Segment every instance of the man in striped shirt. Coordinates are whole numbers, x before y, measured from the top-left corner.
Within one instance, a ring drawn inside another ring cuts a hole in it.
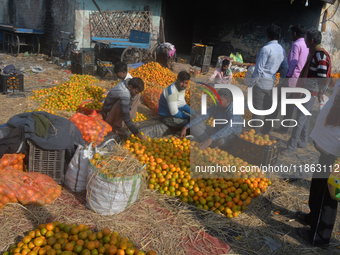
[[[233,100],[231,92],[227,89],[220,89],[218,93],[221,99],[222,106],[218,106],[214,105],[208,108],[206,115],[201,115],[196,118],[192,120],[185,126],[183,128],[181,132],[181,138],[185,137],[187,129],[191,128],[190,132],[198,141],[202,143],[200,148],[203,150],[209,146],[212,147],[219,147],[225,149],[229,149],[232,145],[234,136],[239,134],[242,130],[243,124],[243,120],[241,115],[233,115]],[[207,120],[211,117],[212,115],[214,119],[226,120],[228,122],[225,124],[219,124],[214,127],[209,126],[202,123]]]
[[[331,74],[331,60],[329,55],[320,45],[322,38],[321,32],[316,30],[309,30],[306,35],[306,44],[309,49],[309,55],[306,64],[301,72],[297,87],[303,87],[311,92],[311,99],[303,105],[310,113],[317,97],[320,102],[324,92],[327,88],[328,80]],[[297,148],[304,148],[307,146],[308,140],[310,116],[306,115],[299,110],[298,110],[296,119],[297,123],[293,130],[292,135],[287,144],[287,149],[281,153],[287,155],[292,152]],[[299,94],[295,94],[295,98],[299,97]]]
[[[168,126],[175,129],[180,130],[189,122],[190,118],[190,114],[195,115],[194,111],[188,106],[185,100],[185,91],[189,84],[190,78],[190,74],[185,71],[182,71],[178,74],[176,82],[167,87],[163,92],[159,100],[159,105],[158,112],[160,116],[162,122]]]

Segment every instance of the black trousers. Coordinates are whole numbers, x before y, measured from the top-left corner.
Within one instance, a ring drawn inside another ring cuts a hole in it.
[[[328,187],[328,178],[320,178],[320,173],[315,172],[313,175],[310,190],[309,202],[309,206],[311,211],[306,217],[306,222],[311,226],[311,230],[310,239],[313,245],[329,244],[333,228],[335,223],[337,212],[337,208],[338,202],[332,199],[329,192]],[[328,155],[321,151],[319,151],[321,154],[319,158],[319,163],[322,166],[326,165],[326,166],[329,171],[329,166],[334,164],[336,158],[334,155],[328,154]]]

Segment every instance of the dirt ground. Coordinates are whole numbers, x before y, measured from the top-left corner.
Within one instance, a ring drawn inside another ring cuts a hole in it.
[[[201,222],[208,232],[226,242],[231,246],[231,254],[340,254],[340,209],[338,215],[334,229],[330,247],[326,249],[316,248],[306,243],[296,235],[294,229],[303,226],[293,218],[296,211],[300,210],[308,212],[308,203],[310,178],[290,182],[279,179],[273,180],[273,184],[266,193],[259,198],[255,199],[246,212],[241,214],[240,218],[229,219],[225,217],[221,217],[220,223],[216,228],[223,229],[227,237],[221,237],[209,224],[210,213],[202,218]],[[29,99],[32,94],[32,90],[52,87],[62,83],[68,79],[72,74],[66,69],[51,63],[42,55],[25,57],[21,54],[17,57],[13,57],[4,53],[0,53],[0,67],[12,64],[18,69],[24,70],[24,92],[20,92],[19,95],[0,95],[0,125],[7,122],[9,118],[26,110],[38,109],[38,105]],[[277,164],[281,164],[285,165],[292,164],[318,163],[318,154],[311,141],[306,149],[297,149],[293,157],[288,158],[280,156]],[[277,137],[283,141],[283,148],[291,135],[281,135],[272,131],[271,136]],[[43,67],[46,71],[36,74],[31,72],[29,68],[37,65]],[[318,105],[316,103],[313,110],[313,115],[310,126],[310,132],[314,125],[317,114]],[[144,104],[140,104],[139,112],[154,116]],[[267,238],[275,241],[280,248],[270,247],[266,242]],[[214,69],[210,67],[210,72],[193,81],[206,80]],[[111,81],[104,81],[104,83],[97,84],[109,90]],[[65,117],[70,117],[73,113],[65,112],[61,115]]]

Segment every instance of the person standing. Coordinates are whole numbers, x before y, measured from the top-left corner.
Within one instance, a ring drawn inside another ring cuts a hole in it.
[[[255,109],[260,110],[268,110],[272,105],[272,90],[275,84],[276,74],[280,68],[281,78],[285,78],[288,71],[288,65],[285,51],[282,46],[277,42],[280,37],[282,32],[281,28],[273,24],[267,28],[267,37],[268,43],[263,47],[262,47],[257,56],[256,61],[254,73],[252,74],[250,83],[248,87],[253,87],[253,105]],[[265,121],[263,128],[265,134],[271,127],[271,122]],[[260,133],[261,127],[254,127],[256,133]],[[253,119],[261,119],[261,116],[253,114]],[[266,116],[265,119],[269,119]],[[255,120],[253,124],[255,125]]]
[[[306,32],[305,27],[300,24],[296,24],[291,29],[292,33],[292,37],[293,43],[290,51],[288,55],[288,63],[289,69],[284,82],[277,86],[280,91],[282,87],[296,87],[296,84],[302,70],[307,60],[309,49],[308,49],[304,39]],[[293,114],[294,110],[294,105],[288,103],[285,116],[283,116],[283,119],[292,119]],[[278,102],[278,106],[271,119],[276,119],[281,106],[280,101],[281,97],[281,93],[279,91]],[[281,126],[276,131],[282,134],[287,134],[288,130],[288,127]],[[293,94],[287,94],[287,98],[291,99],[293,98]],[[289,126],[289,123],[285,122],[285,125]]]
[[[300,211],[296,213],[297,218],[301,221],[311,226],[311,230],[303,229],[298,229],[299,235],[314,245],[325,245],[329,244],[337,213],[337,208],[338,202],[332,199],[328,187],[328,180],[330,173],[330,168],[334,163],[336,158],[340,156],[340,116],[339,112],[340,106],[340,80],[338,80],[334,87],[332,96],[322,109],[317,118],[315,126],[310,136],[313,139],[315,147],[320,153],[319,161],[322,171],[320,172],[314,172],[311,183],[309,201],[310,213],[307,214]]]
[[[222,64],[220,68],[217,68],[209,78],[207,82],[208,83],[212,82],[213,81],[217,84],[231,84],[232,78],[233,77],[231,69],[230,70],[231,62],[227,59],[226,59],[222,61]]]
[[[314,103],[317,97],[320,102],[324,92],[327,87],[328,81],[331,75],[331,59],[328,53],[320,45],[322,38],[321,32],[316,30],[311,30],[307,32],[306,39],[306,44],[309,49],[309,53],[307,61],[302,71],[301,71],[299,80],[296,87],[303,87],[311,92],[311,96],[310,100],[302,105],[311,113]],[[283,155],[288,155],[297,149],[297,147],[304,148],[307,146],[309,129],[310,116],[305,114],[298,109],[296,121],[297,123],[293,130],[292,135],[287,144],[287,149],[282,152]],[[302,95],[298,93],[294,93],[294,98],[298,98]]]

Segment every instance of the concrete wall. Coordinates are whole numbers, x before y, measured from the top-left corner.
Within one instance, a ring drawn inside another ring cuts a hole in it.
[[[255,1],[248,0],[228,1],[215,1],[208,5],[202,0],[198,0],[195,5],[195,11],[196,15],[193,41],[196,42],[202,41],[202,43],[214,46],[213,59],[214,63],[219,55],[229,55],[237,52],[241,53],[245,62],[254,62],[256,58],[257,53],[263,45],[267,43],[266,32],[266,28],[272,23],[274,23],[282,28],[282,36],[279,42],[286,50],[287,55],[292,43],[289,26],[299,23],[303,24],[309,29],[317,29],[323,2],[319,0],[317,1],[309,1],[309,6],[305,7],[301,1],[294,1],[292,5],[289,1],[265,1],[261,0]]]
[[[319,30],[323,30],[322,33],[322,45],[329,53],[331,57],[332,63],[332,73],[340,72],[340,28],[337,27],[338,26],[340,27],[340,1],[337,0],[334,5],[325,4],[322,10],[322,14],[327,10],[326,20],[329,21],[323,22],[324,15],[320,16]]]
[[[152,20],[153,24],[153,29],[159,32],[159,27],[161,11],[162,1],[160,0],[136,0],[114,1],[100,0],[96,0],[96,2],[102,11],[136,10],[143,11],[145,6],[149,6],[149,10],[153,12],[153,16]],[[75,33],[76,39],[80,42],[78,48],[83,48],[85,49],[90,48],[90,35],[89,16],[90,12],[94,11],[98,11],[92,0],[77,0],[79,8],[75,12]]]
[[[0,0],[0,23],[8,23],[20,27],[25,27],[37,29],[45,31],[45,34],[40,37],[42,52],[46,53],[50,52],[53,41],[58,39],[60,34],[59,31],[63,30],[64,31],[74,32],[75,9],[78,8],[75,0],[4,0]]]

